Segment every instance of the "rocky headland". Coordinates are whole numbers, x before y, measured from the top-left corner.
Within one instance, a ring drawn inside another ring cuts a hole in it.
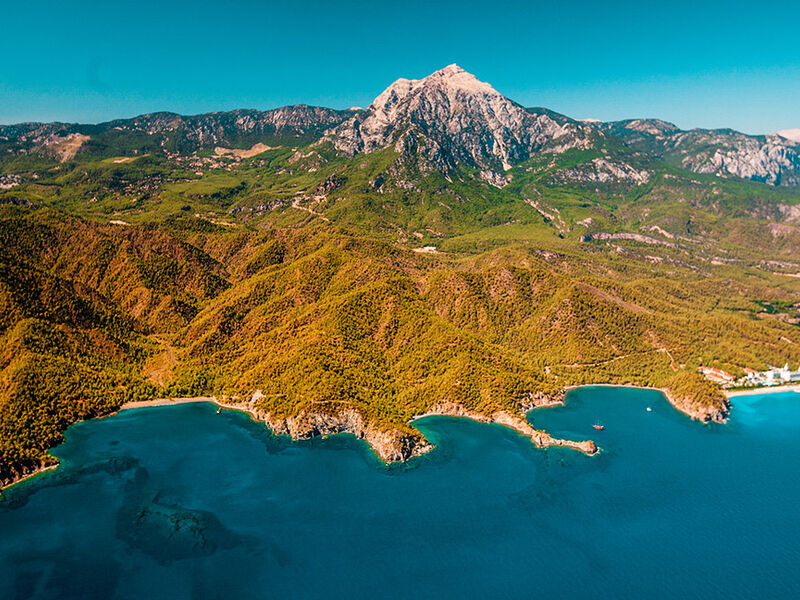
[[[720,398],[718,402],[711,404],[699,401],[695,398],[689,396],[677,394],[669,390],[663,389],[661,391],[674,408],[692,418],[706,423],[714,422],[719,423],[726,423],[730,410],[730,401],[725,397]]]

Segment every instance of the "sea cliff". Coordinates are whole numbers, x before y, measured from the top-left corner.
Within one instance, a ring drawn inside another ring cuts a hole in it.
[[[308,439],[319,435],[323,436],[346,432],[366,441],[378,457],[386,463],[403,462],[432,450],[434,446],[419,432],[412,428],[390,427],[369,421],[355,408],[346,406],[314,412],[304,411],[297,415],[277,417],[259,409],[260,394],[258,390],[247,403],[233,402],[227,399],[217,402],[221,407],[248,411],[257,421],[262,421],[276,434],[289,436],[293,439]],[[519,414],[503,411],[497,411],[489,415],[469,410],[460,404],[449,402],[436,404],[423,414],[415,416],[412,420],[426,416],[450,416],[467,418],[484,423],[496,423],[511,428],[528,438],[539,447],[559,446],[573,448],[591,456],[599,451],[596,445],[592,440],[578,441],[558,439],[543,431],[536,430],[525,419],[524,415],[532,409],[563,403],[564,392],[556,398],[542,394],[529,394],[520,399]]]
[[[673,407],[692,418],[707,423],[713,422],[720,423],[726,423],[730,410],[730,403],[727,397],[721,396],[718,402],[711,404],[699,401],[695,398],[689,396],[678,394],[669,390],[661,389],[662,392]]]
[[[350,433],[367,442],[379,458],[386,463],[403,462],[430,451],[434,447],[418,432],[382,427],[375,423],[368,422],[361,413],[349,406],[332,412],[303,412],[296,416],[282,417],[275,417],[257,410],[249,410],[258,420],[262,420],[276,434],[289,436],[295,440],[344,433]]]

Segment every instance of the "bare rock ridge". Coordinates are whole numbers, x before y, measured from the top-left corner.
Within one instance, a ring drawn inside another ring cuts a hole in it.
[[[774,185],[800,187],[800,129],[787,129],[768,135],[747,135],[730,129],[681,131],[676,125],[657,119],[632,119],[607,123],[594,120],[577,121],[542,108],[523,108],[454,63],[421,79],[398,79],[377,96],[367,109],[338,110],[302,105],[289,106],[265,111],[244,109],[187,116],[163,112],[92,125],[57,123],[28,123],[0,126],[0,152],[38,152],[64,162],[83,152],[116,156],[121,149],[134,153],[155,152],[187,154],[218,146],[235,149],[250,148],[259,143],[267,146],[305,144],[325,139],[348,157],[393,147],[400,155],[400,162],[422,170],[449,174],[460,166],[476,169],[476,176],[500,188],[510,180],[507,170],[539,153],[559,153],[575,148],[606,149],[611,138],[623,141],[632,154],[643,154],[697,173],[748,179]],[[565,181],[602,182],[614,180],[645,184],[649,174],[624,163],[618,165],[604,159],[574,173],[560,173]]]
[[[737,177],[774,185],[800,186],[800,134],[795,130],[786,130],[769,135],[751,136],[730,129],[714,130],[697,129],[682,131],[673,124],[655,119],[638,119],[596,124],[600,129],[623,140],[631,147],[696,173]]]
[[[526,109],[497,92],[493,87],[453,64],[420,80],[398,79],[382,92],[366,110],[358,112],[326,134],[337,149],[351,155],[374,152],[392,145],[401,153],[414,154],[424,159],[423,166],[444,171],[456,168],[459,163],[483,170],[486,180],[495,180],[510,168],[540,151],[559,151],[579,147],[589,147],[597,133],[589,126],[555,114]]]
[[[676,132],[664,139],[662,152],[673,157],[685,168],[697,173],[734,176],[775,185],[800,185],[800,145],[778,135],[760,136],[751,136],[731,131],[715,131],[693,130],[686,132]]]
[[[254,144],[267,142],[306,143],[316,140],[326,130],[344,120],[352,112],[304,105],[293,105],[265,111],[244,109],[187,116],[166,112],[151,113],[128,119],[121,119],[95,125],[67,123],[25,123],[13,125],[0,125],[0,148],[18,152],[42,151],[46,154],[53,154],[52,148],[63,145],[79,136],[93,142],[80,150],[103,153],[107,151],[118,152],[117,141],[138,138],[142,141],[144,151],[160,150],[166,152],[191,153],[203,148],[212,148],[216,146],[250,147]]]
[[[302,105],[297,105],[273,109],[268,111],[243,110],[209,113],[186,117],[170,113],[156,113],[121,121],[112,121],[110,125],[124,130],[154,134],[162,134],[172,132],[180,132],[184,141],[192,147],[203,147],[253,135],[280,134],[294,135],[299,137],[310,133],[323,131],[339,122],[347,115],[347,111],[337,111],[332,109]]]

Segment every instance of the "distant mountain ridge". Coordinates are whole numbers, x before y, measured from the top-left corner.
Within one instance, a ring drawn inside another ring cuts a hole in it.
[[[304,105],[293,105],[265,111],[246,109],[186,116],[168,112],[151,113],[128,119],[120,119],[94,125],[59,123],[25,123],[0,127],[0,149],[15,151],[47,148],[54,138],[80,135],[89,137],[95,144],[87,144],[87,151],[150,151],[159,149],[187,153],[219,145],[237,147],[259,143],[288,144],[307,143],[319,138],[324,131],[344,120],[352,112]]]
[[[733,176],[775,185],[800,186],[800,142],[777,134],[751,136],[729,129],[714,130],[696,129],[685,131],[670,123],[654,119],[637,119],[597,124],[599,128],[621,139],[631,147],[696,173],[712,174],[722,176]]]
[[[615,138],[634,151],[696,173],[753,180],[776,186],[800,187],[800,129],[755,137],[731,130],[680,130],[676,125],[657,119],[634,119],[614,122],[578,121],[543,108],[523,108],[454,63],[420,80],[399,78],[378,95],[367,109],[336,110],[299,104],[265,111],[243,109],[189,116],[160,112],[93,125],[54,123],[28,123],[0,126],[0,154],[40,152],[62,161],[72,159],[78,152],[111,155],[156,152],[187,154],[214,147],[248,148],[260,143],[270,146],[328,142],[347,157],[393,147],[406,162],[414,162],[421,170],[449,173],[460,167],[475,169],[477,177],[500,187],[507,183],[506,171],[540,153],[561,153],[573,149],[606,148]]]

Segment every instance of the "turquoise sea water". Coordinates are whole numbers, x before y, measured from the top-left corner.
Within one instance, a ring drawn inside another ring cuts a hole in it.
[[[596,439],[604,451],[594,458],[561,447],[542,451],[509,429],[450,418],[426,418],[415,423],[439,448],[409,465],[384,468],[363,443],[349,436],[295,443],[275,437],[241,413],[217,411],[210,403],[139,409],[70,427],[64,444],[55,450],[63,466],[12,488],[0,508],[0,598],[470,598],[578,598],[800,598],[800,395],[791,393],[736,398],[730,424],[705,427],[675,412],[657,392],[612,388],[583,388],[569,393],[567,406],[536,411],[529,416],[535,425],[562,437]],[[601,433],[590,428],[597,418],[607,426]]]

